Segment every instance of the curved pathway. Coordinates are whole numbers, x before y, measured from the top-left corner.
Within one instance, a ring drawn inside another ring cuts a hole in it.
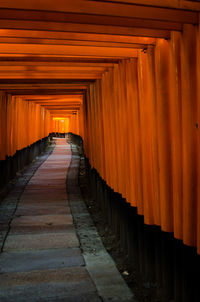
[[[101,246],[99,252],[95,254],[90,244],[90,238],[96,231],[84,206],[77,183],[77,174],[79,162],[77,155],[72,158],[71,147],[67,144],[65,139],[56,139],[56,146],[53,152],[39,168],[27,184],[21,197],[16,211],[10,225],[10,230],[4,243],[3,250],[0,256],[0,302],[27,302],[64,301],[71,302],[132,301],[132,295],[116,269],[114,264],[105,251],[99,238],[98,239]],[[69,194],[69,199],[66,193],[66,176],[68,172],[68,176]],[[71,161],[71,168],[67,172]],[[74,221],[77,226],[75,230]],[[88,230],[88,220],[90,222]]]

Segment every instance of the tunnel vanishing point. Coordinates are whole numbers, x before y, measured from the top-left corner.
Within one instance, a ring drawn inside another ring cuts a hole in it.
[[[27,149],[39,142],[44,142],[51,133],[71,133],[82,136],[85,154],[91,166],[111,189],[121,195],[131,207],[136,208],[138,214],[144,216],[144,224],[160,226],[162,231],[172,233],[175,238],[192,247],[200,254],[200,24],[200,1],[172,0],[121,0],[105,1],[75,0],[71,1],[61,0],[20,0],[12,1],[0,0],[0,149],[1,189],[23,165],[23,157]],[[16,154],[21,154],[20,164],[14,169],[13,164]]]

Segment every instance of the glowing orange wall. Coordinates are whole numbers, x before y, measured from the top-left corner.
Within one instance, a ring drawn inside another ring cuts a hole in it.
[[[76,111],[76,114],[70,114],[64,115],[61,111],[59,116],[59,112],[56,116],[51,116],[51,132],[53,132],[66,133],[71,132],[77,135],[81,135],[84,139],[84,120],[83,109],[83,105],[81,105],[79,110]]]
[[[199,30],[193,25],[184,25],[183,33],[171,32],[171,40],[158,39],[155,46],[149,46],[147,50],[140,53],[138,59],[124,60],[112,70],[106,72],[102,79],[91,85],[87,97],[84,115],[87,122],[85,126],[84,148],[92,166],[96,169],[109,186],[121,194],[132,206],[137,207],[139,215],[144,215],[145,224],[160,225],[163,231],[174,232],[175,238],[181,239],[187,245],[197,247],[200,254],[200,196],[199,141],[200,113],[199,109],[200,65],[200,47]]]
[[[69,132],[69,118],[65,118],[59,117],[61,118],[52,118],[51,131],[52,132],[65,133]]]
[[[0,160],[4,160],[6,156],[13,156],[16,152],[49,135],[50,129],[50,113],[39,105],[31,101],[25,101],[17,97],[13,97],[4,93],[0,93]]]

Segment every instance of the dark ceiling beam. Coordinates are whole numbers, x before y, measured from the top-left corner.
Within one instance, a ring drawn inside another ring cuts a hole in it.
[[[143,22],[140,24],[131,27],[121,26],[104,25],[82,24],[77,23],[47,22],[40,21],[8,20],[4,20],[0,19],[0,29],[4,29],[39,30],[50,31],[83,33],[104,34],[119,35],[134,36],[138,36],[160,38],[169,38],[170,32],[170,27],[160,28],[156,29],[156,27],[151,28],[149,24],[144,26]],[[174,30],[182,30],[182,26],[177,24],[178,28],[174,28]]]
[[[5,1],[1,1],[0,8],[20,9],[27,10],[55,11],[63,13],[80,14],[87,14],[96,15],[121,17],[132,18],[136,18],[156,20],[175,21],[173,22],[192,23],[197,22],[198,18],[197,13],[195,12],[178,9],[157,7],[146,5],[140,5],[132,3],[130,4],[119,3],[100,1],[91,1],[83,0],[85,1],[77,0],[69,1],[57,0],[56,2],[53,0],[28,0],[9,1],[3,0]]]
[[[7,25],[7,21],[10,21],[10,25],[12,21],[18,22],[20,19],[25,29],[25,21],[29,22],[33,26],[32,29],[34,29],[36,22],[43,22],[39,24],[53,24],[56,29],[56,23],[62,25],[64,31],[66,29],[65,24],[70,24],[68,23],[83,25],[81,24],[100,25],[110,26],[133,27],[144,27],[148,28],[161,29],[182,30],[182,22],[175,20],[164,20],[150,19],[139,18],[136,16],[127,17],[113,16],[111,15],[107,16],[103,15],[81,14],[49,12],[34,11],[14,10],[0,9],[0,17]]]
[[[199,0],[194,1],[182,0],[159,0],[113,0],[104,0],[104,2],[116,2],[134,4],[145,5],[149,6],[150,5],[156,7],[172,8],[174,9],[185,10],[200,11],[200,4]],[[94,0],[90,0],[92,1]]]

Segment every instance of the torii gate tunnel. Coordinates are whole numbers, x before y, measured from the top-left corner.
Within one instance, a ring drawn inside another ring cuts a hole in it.
[[[200,5],[199,1],[171,0],[136,0],[94,1],[30,0],[6,1],[0,0],[0,151],[1,181],[2,187],[14,174],[6,166],[19,153],[55,133],[72,133],[82,136],[85,154],[91,166],[114,192],[118,193],[133,207],[137,208],[137,213],[144,216],[144,224],[160,226],[163,231],[172,233],[175,238],[183,241],[185,245],[197,248],[197,254],[200,254],[200,91],[200,32],[199,19]]]

